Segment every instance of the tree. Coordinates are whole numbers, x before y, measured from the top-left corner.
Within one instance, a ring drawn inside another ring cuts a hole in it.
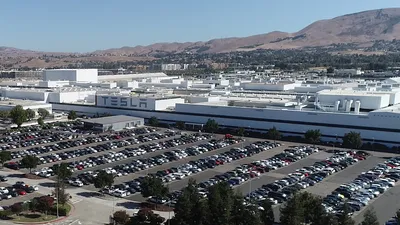
[[[69,200],[70,199],[70,195],[69,194],[65,192],[65,188],[64,185],[61,187],[57,185],[55,188],[56,189],[52,191],[52,196],[55,196],[57,199],[59,204],[65,205]]]
[[[53,198],[49,196],[43,196],[38,198],[37,207],[39,211],[46,214],[47,216],[47,212],[53,207],[54,203],[54,198]]]
[[[3,111],[0,111],[0,118],[4,118],[3,119],[11,117],[10,116],[10,111],[5,110],[1,110]]]
[[[44,124],[44,119],[41,117],[40,116],[37,120],[38,124],[42,127],[44,127],[45,123]]]
[[[114,176],[111,174],[109,174],[105,171],[103,170],[98,173],[99,174],[95,177],[94,182],[94,186],[97,188],[103,189],[103,188],[107,186],[107,187],[111,187],[113,185],[114,181]]]
[[[10,117],[13,123],[17,125],[19,128],[27,119],[27,113],[23,108],[21,105],[16,105],[10,112]]]
[[[194,219],[193,214],[194,209],[195,211],[195,206],[198,201],[200,201],[200,197],[197,190],[197,185],[196,181],[192,178],[190,178],[187,187],[186,187],[182,190],[182,194],[178,197],[174,210],[175,216],[175,221],[179,224],[193,224],[192,221]]]
[[[144,208],[146,209],[140,209],[137,214],[133,217],[130,224],[135,225],[162,225],[165,220],[164,218],[159,215],[154,213],[152,210],[148,209]]]
[[[177,128],[181,130],[185,129],[186,125],[184,121],[177,121],[175,125],[176,125]]]
[[[295,194],[290,200],[286,202],[285,206],[280,208],[280,219],[281,225],[300,225],[305,224],[303,203],[301,197],[297,194]]]
[[[12,205],[11,206],[10,208],[12,212],[18,216],[19,216],[19,215],[23,210],[22,203],[16,203]]]
[[[240,127],[237,131],[237,135],[243,137],[245,132],[245,129],[242,127]]]
[[[246,207],[243,203],[243,200],[244,202],[243,196],[241,196],[240,193],[233,195],[233,199],[231,211],[231,215],[230,224],[235,225],[244,225],[244,223],[242,223],[247,221],[244,221],[246,212]]]
[[[348,132],[350,133],[346,133],[343,138],[343,146],[349,148],[357,149],[361,147],[362,145],[362,139],[360,133],[354,132]]]
[[[27,110],[26,108],[26,113],[28,121],[29,120],[33,120],[31,119],[35,118],[36,114],[35,111],[31,110],[33,109],[28,108]]]
[[[363,216],[364,219],[363,220],[361,223],[361,225],[379,225],[379,222],[375,212],[373,209],[368,209]]]
[[[44,119],[48,117],[50,115],[49,111],[43,108],[39,108],[38,111],[39,116]]]
[[[315,129],[317,130],[308,130],[305,134],[305,139],[310,142],[310,143],[314,145],[320,141],[321,134],[319,129]]]
[[[150,118],[149,121],[149,125],[152,126],[158,126],[159,124],[159,120],[155,117],[154,116]]]
[[[262,201],[261,205],[262,209],[261,211],[260,218],[261,220],[263,225],[274,225],[275,223],[275,219],[273,210],[272,205],[272,204],[269,200],[266,200]]]
[[[275,128],[277,127],[273,127],[269,129],[267,133],[268,138],[272,139],[272,141],[273,139],[275,144],[276,140],[282,139],[281,138],[281,135],[279,131]]]
[[[11,154],[11,152],[9,151],[0,151],[0,165],[1,163],[0,167],[3,167],[3,164],[7,161],[8,161],[12,159]]]
[[[113,217],[113,219],[117,225],[127,225],[128,221],[129,223],[130,218],[129,214],[125,211],[123,210],[118,211],[114,212]]]
[[[21,162],[21,165],[26,168],[29,168],[31,174],[31,170],[34,168],[36,168],[39,163],[39,161],[40,161],[38,157],[31,155],[27,155],[23,157],[20,162]]]
[[[228,225],[230,224],[233,201],[234,194],[232,189],[227,183],[223,182],[210,187],[207,198],[208,201],[209,217],[210,224]]]
[[[230,106],[234,106],[235,104],[236,103],[232,100],[228,101],[227,105]]]
[[[328,67],[327,69],[327,73],[331,74],[334,73],[334,68],[332,67]]]
[[[341,213],[339,215],[337,220],[339,225],[354,225],[355,223],[355,222],[350,215],[350,208],[346,202],[343,206]]]
[[[149,197],[151,196],[156,198],[157,202],[161,199],[165,197],[169,192],[168,187],[164,186],[164,185],[161,179],[157,177],[153,176],[148,176],[142,181],[141,186],[141,193],[143,196],[144,197]]]
[[[78,117],[77,116],[76,112],[72,110],[72,112],[71,110],[68,114],[68,119],[70,120],[74,120]]]
[[[58,180],[62,181],[71,177],[72,176],[72,172],[69,167],[67,163],[59,163],[61,164],[57,164],[53,165],[53,172],[57,175],[58,179]]]
[[[209,133],[213,133],[217,131],[219,127],[218,123],[213,119],[208,119],[204,127],[205,131]]]

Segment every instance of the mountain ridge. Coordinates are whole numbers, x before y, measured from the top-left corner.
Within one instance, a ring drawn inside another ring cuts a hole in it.
[[[0,57],[37,57],[45,55],[60,56],[70,56],[72,55],[80,57],[95,56],[153,57],[161,53],[180,53],[184,52],[193,53],[222,53],[240,51],[250,51],[258,49],[268,49],[272,50],[289,49],[298,49],[326,47],[341,44],[351,44],[355,49],[359,51],[371,46],[377,41],[385,41],[400,40],[400,8],[387,8],[353,13],[335,17],[331,19],[318,20],[312,23],[296,32],[291,33],[280,31],[274,31],[267,33],[243,37],[217,38],[206,41],[186,42],[170,42],[156,43],[145,46],[140,45],[136,46],[125,46],[118,48],[113,48],[85,53],[51,52],[27,50],[9,47],[0,47]]]

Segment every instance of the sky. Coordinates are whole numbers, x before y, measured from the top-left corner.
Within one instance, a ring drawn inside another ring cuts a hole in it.
[[[320,19],[327,19],[346,14],[374,9],[400,7],[400,0],[245,0],[109,0],[71,0],[65,1],[43,0],[32,1],[18,0],[0,0],[0,46],[14,47],[24,49],[59,52],[88,52],[96,50],[127,46],[146,45],[159,42],[172,42],[205,41],[216,38],[235,37],[241,37],[277,31],[295,32]]]

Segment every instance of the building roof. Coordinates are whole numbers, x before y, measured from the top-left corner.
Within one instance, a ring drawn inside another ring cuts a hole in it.
[[[82,120],[82,121],[87,123],[104,124],[109,124],[126,122],[130,122],[136,120],[142,120],[143,118],[136,117],[130,116],[120,115],[116,115],[118,116],[112,116],[104,117],[89,119]]]

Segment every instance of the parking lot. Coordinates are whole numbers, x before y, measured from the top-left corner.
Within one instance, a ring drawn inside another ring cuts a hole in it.
[[[274,212],[279,219],[279,207],[290,196],[291,190],[300,189],[327,198],[340,187],[361,178],[358,177],[394,155],[383,153],[374,153],[370,156],[362,159],[357,156],[340,151],[334,152],[329,149],[315,149],[304,144],[284,143],[280,146],[256,138],[234,139],[227,139],[222,135],[210,135],[203,133],[187,132],[183,135],[162,129],[142,128],[121,132],[96,134],[75,129],[72,125],[48,131],[42,131],[35,129],[0,136],[0,145],[4,149],[12,151],[15,163],[25,154],[37,155],[43,161],[34,172],[43,177],[52,178],[51,165],[66,161],[74,172],[74,178],[70,183],[77,192],[98,191],[90,182],[90,176],[102,170],[115,174],[115,189],[106,191],[111,195],[119,196],[115,193],[126,193],[120,196],[133,201],[144,201],[140,194],[140,179],[148,174],[153,174],[161,178],[175,197],[162,201],[173,203],[180,190],[186,186],[190,178],[197,179],[201,193],[209,186],[225,180],[235,189],[239,191],[249,199],[262,199],[263,195],[275,202]],[[400,187],[396,185],[380,194],[354,213],[354,217],[357,223],[361,221],[363,214],[368,207],[373,207],[377,213],[380,223],[387,221],[400,206],[400,202],[394,196],[400,193]],[[39,193],[30,193],[0,201],[0,206],[4,206],[38,197]],[[321,167],[314,171],[316,165]],[[355,162],[349,163],[353,157]],[[325,163],[330,160],[332,165]]]

